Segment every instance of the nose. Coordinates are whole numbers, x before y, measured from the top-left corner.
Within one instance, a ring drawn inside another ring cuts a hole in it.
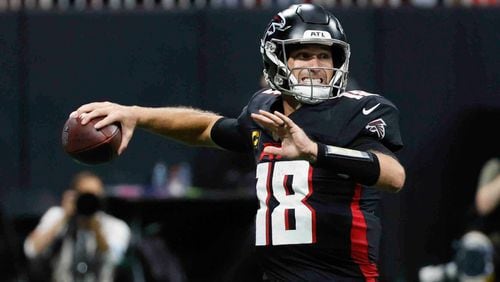
[[[312,56],[310,61],[311,67],[319,67],[321,66],[321,62],[319,58],[317,57],[319,56]]]

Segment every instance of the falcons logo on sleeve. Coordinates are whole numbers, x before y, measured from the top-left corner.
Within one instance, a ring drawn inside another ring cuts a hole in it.
[[[368,123],[365,128],[369,131],[373,133],[376,133],[379,139],[383,139],[385,136],[385,128],[386,124],[384,120],[382,118],[378,118]]]

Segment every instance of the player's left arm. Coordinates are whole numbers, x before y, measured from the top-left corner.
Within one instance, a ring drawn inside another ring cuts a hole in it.
[[[311,140],[300,127],[295,124],[290,118],[279,112],[270,113],[262,110],[257,114],[253,113],[252,118],[258,123],[264,127],[276,133],[282,141],[281,147],[266,146],[264,152],[281,156],[288,159],[302,159],[307,160],[316,166],[331,169],[337,173],[348,175],[353,180],[365,185],[374,186],[385,191],[398,192],[403,187],[406,176],[404,168],[391,152],[380,142],[374,141],[370,143],[366,141],[374,138],[360,139],[363,141],[354,145],[354,149],[350,149],[318,143]],[[366,147],[370,149],[361,150]]]
[[[376,182],[375,186],[381,189],[391,192],[399,192],[403,188],[406,178],[406,173],[404,168],[398,160],[389,155],[379,152],[374,151],[373,153],[376,155],[379,161],[380,170],[377,182]]]
[[[405,170],[393,152],[387,148],[384,144],[374,137],[365,136],[358,139],[349,146],[354,151],[358,151],[362,155],[370,156],[373,154],[372,158],[365,160],[366,164],[364,166],[367,171],[373,169],[373,174],[372,179],[376,179],[374,186],[383,190],[391,192],[397,192],[403,188],[406,176]],[[375,163],[378,160],[378,176]],[[363,167],[363,165],[358,166]]]

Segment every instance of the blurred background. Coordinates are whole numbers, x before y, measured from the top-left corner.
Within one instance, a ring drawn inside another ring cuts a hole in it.
[[[61,129],[69,114],[81,104],[93,101],[111,101],[124,104],[148,106],[189,105],[236,117],[252,94],[259,89],[262,70],[259,48],[260,38],[270,18],[290,3],[313,2],[322,4],[340,19],[351,45],[350,86],[386,96],[400,108],[401,128],[405,147],[398,156],[407,169],[406,187],[398,194],[384,194],[380,209],[384,231],[381,249],[381,281],[417,281],[417,270],[424,265],[449,261],[453,253],[451,242],[462,235],[468,210],[472,204],[480,167],[489,157],[500,157],[499,127],[500,117],[500,6],[498,0],[327,0],[321,1],[251,0],[0,0],[0,259],[0,277],[2,281],[28,281],[22,243],[48,206],[57,205],[73,174],[83,169],[90,169],[102,177],[106,185],[108,211],[130,224],[133,232],[132,243],[138,245],[145,236],[157,236],[177,258],[189,281],[217,281],[235,261],[244,260],[254,213],[257,207],[252,186],[255,180],[251,157],[215,150],[189,147],[137,130],[126,152],[109,164],[87,167],[73,161],[61,149]],[[144,281],[148,260],[129,254],[134,281]],[[250,264],[243,272],[255,273]]]

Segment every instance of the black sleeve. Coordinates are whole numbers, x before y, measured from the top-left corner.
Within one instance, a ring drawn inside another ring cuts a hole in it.
[[[393,152],[400,150],[403,146],[403,143],[400,131],[399,118],[399,111],[392,103],[386,102],[379,107],[374,111],[374,115],[364,126],[363,135],[372,137],[380,142],[386,148]],[[362,116],[367,118],[372,116]]]
[[[237,119],[231,118],[220,118],[214,125],[211,131],[211,138],[214,143],[220,147],[230,151],[239,152],[246,152],[250,149],[250,144],[240,127]]]

